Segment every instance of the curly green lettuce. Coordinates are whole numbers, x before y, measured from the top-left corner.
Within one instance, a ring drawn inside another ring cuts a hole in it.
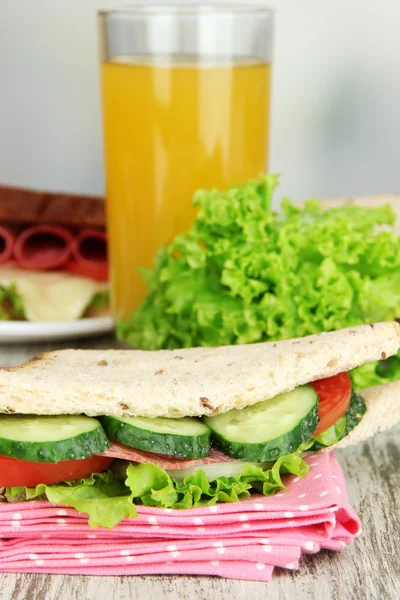
[[[395,216],[390,207],[368,208],[354,206],[326,209],[316,201],[309,200],[303,208],[296,207],[285,197],[279,213],[271,210],[272,197],[278,181],[277,175],[267,175],[227,191],[201,190],[194,195],[193,203],[198,209],[197,216],[189,231],[178,236],[157,254],[154,268],[141,270],[149,289],[148,295],[137,311],[126,321],[119,321],[117,328],[118,336],[136,348],[151,349],[237,344],[286,339],[373,322],[393,320],[400,315],[400,240],[393,230]]]

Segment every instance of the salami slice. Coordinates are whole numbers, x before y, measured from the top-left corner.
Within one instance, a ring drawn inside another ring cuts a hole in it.
[[[78,234],[74,240],[72,246],[72,251],[73,259],[67,267],[72,272],[93,278],[102,281],[106,281],[108,277],[107,248],[107,238],[104,230],[92,228],[84,228]]]
[[[18,266],[26,269],[43,270],[59,268],[66,264],[71,255],[73,239],[73,234],[67,229],[63,227],[54,225],[36,225],[38,226],[29,227],[22,231],[17,237],[14,249],[14,257]]]
[[[14,231],[11,227],[4,225],[0,225],[0,264],[3,264],[9,261],[12,257],[15,243],[16,239],[16,235]]]
[[[224,462],[237,462],[236,460],[212,448],[209,456],[205,458],[193,459],[180,459],[170,456],[157,454],[136,449],[127,446],[110,440],[111,446],[100,455],[102,456],[111,457],[134,462],[144,463],[151,462],[164,469],[175,470],[209,464],[214,464]]]

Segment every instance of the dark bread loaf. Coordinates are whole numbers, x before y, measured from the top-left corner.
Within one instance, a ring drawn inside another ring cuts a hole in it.
[[[105,215],[104,198],[97,196],[79,195],[73,194],[48,192],[2,185],[0,189],[0,223],[20,224],[41,223],[51,223],[75,227],[105,227]]]

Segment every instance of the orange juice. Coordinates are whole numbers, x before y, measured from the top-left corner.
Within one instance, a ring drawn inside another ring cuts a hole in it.
[[[147,292],[145,284],[137,271],[137,267],[151,267],[157,250],[189,227],[196,214],[191,201],[195,189],[216,187],[224,189],[257,176],[267,168],[270,88],[270,65],[265,63],[243,62],[228,64],[167,63],[162,61],[144,62],[124,57],[118,60],[102,63],[102,76],[108,230],[109,234],[112,300],[114,315],[125,317],[140,304]]]

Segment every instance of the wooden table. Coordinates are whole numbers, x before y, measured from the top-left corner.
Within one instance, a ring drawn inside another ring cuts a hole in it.
[[[162,576],[130,577],[112,577],[5,574],[0,575],[0,600],[82,600],[86,599],[107,600],[157,600],[161,598],[184,600],[198,599],[255,600],[373,600],[400,599],[400,426],[396,426],[390,432],[379,435],[364,446],[338,451],[338,456],[345,473],[348,487],[349,500],[363,521],[364,533],[354,544],[337,553],[325,551],[301,559],[300,571],[292,572],[276,569],[272,583],[243,582],[210,577],[172,577]],[[58,343],[43,345],[15,346],[0,346],[0,366],[19,364],[38,353],[51,349],[66,347],[116,347],[116,342],[111,338],[99,338],[66,344]]]

